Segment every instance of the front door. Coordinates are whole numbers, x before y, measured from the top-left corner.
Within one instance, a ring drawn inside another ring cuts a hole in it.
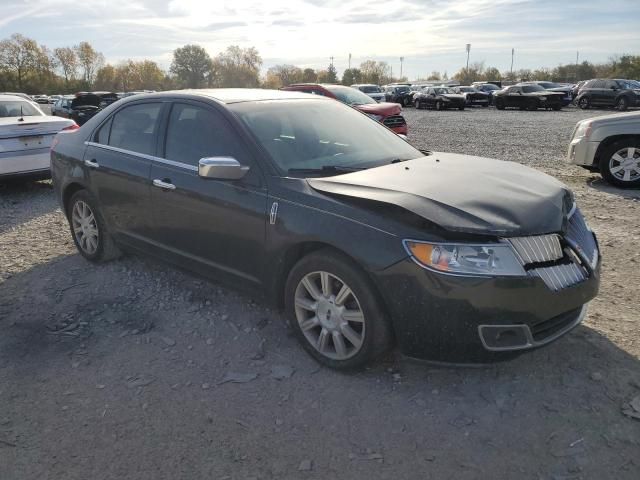
[[[260,282],[264,257],[267,194],[261,171],[244,147],[239,135],[222,113],[205,103],[181,101],[173,104],[168,117],[161,160],[154,161],[151,168],[151,199],[153,207],[153,241],[176,260],[193,269],[232,281],[239,280],[257,287]],[[198,162],[202,157],[232,157],[251,168],[243,179],[235,181],[201,178],[198,174]]]
[[[85,151],[84,168],[87,172],[93,190],[98,197],[102,212],[114,235],[121,237],[126,241],[139,240],[148,237],[150,222],[150,196],[149,177],[151,165],[151,158],[156,152],[157,135],[160,123],[160,113],[164,104],[157,102],[147,102],[127,105],[108,118],[95,132]]]

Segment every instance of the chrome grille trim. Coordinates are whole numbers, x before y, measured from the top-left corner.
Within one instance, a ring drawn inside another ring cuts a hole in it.
[[[395,127],[399,126],[406,125],[406,121],[403,116],[399,115],[393,115],[387,117],[383,119],[382,123],[387,126],[390,127]]]
[[[554,233],[550,235],[546,235],[510,238],[506,240],[512,245],[523,265],[555,261],[563,258],[564,256],[560,242],[560,237]]]
[[[568,264],[563,264],[529,270],[530,275],[541,278],[550,289],[554,291],[557,291],[582,282],[587,279],[587,272],[582,268],[574,263],[570,263]]]
[[[599,259],[599,254],[597,244],[593,233],[588,226],[582,214],[579,209],[574,208],[570,214],[566,233],[565,237],[567,241],[583,260],[587,262],[594,269]]]

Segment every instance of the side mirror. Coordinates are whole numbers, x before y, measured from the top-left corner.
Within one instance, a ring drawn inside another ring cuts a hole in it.
[[[198,173],[201,178],[206,178],[224,180],[238,180],[244,177],[249,170],[249,166],[243,166],[235,159],[231,157],[207,157],[199,160]]]

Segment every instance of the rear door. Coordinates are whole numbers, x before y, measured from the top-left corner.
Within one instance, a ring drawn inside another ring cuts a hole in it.
[[[608,106],[612,106],[615,104],[615,100],[620,91],[620,88],[616,81],[611,80],[607,80],[605,83],[604,88],[602,92],[602,104]]]
[[[161,116],[164,104],[157,101],[129,104],[120,109],[112,115],[97,128],[87,146],[84,159],[84,167],[89,177],[93,190],[98,198],[101,209],[114,234],[126,242],[139,246],[147,240],[151,223],[150,196],[149,178],[152,160],[156,154],[157,139]]]
[[[180,100],[173,104],[169,113],[160,155],[163,159],[154,161],[151,168],[152,198],[154,220],[153,240],[156,244],[180,263],[208,275],[221,276],[228,281],[238,281],[256,286],[260,283],[264,254],[267,192],[262,174],[253,157],[249,154],[239,133],[220,110],[205,103]],[[198,174],[198,163],[201,158],[222,156],[234,158],[251,169],[244,178],[236,181],[201,178]]]
[[[601,105],[605,104],[606,97],[604,91],[606,83],[604,80],[595,80],[589,87],[591,102],[594,105]]]
[[[506,106],[511,107],[518,107],[522,106],[523,102],[522,100],[524,95],[522,93],[519,87],[509,87],[507,91],[506,95],[504,95],[506,104]]]

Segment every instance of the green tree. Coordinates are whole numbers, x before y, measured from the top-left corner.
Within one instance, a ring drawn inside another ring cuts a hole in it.
[[[302,77],[302,82],[309,83],[314,83],[318,81],[318,77],[317,73],[314,69],[310,68],[306,68],[303,70]]]
[[[8,39],[0,41],[0,65],[8,72],[15,77],[18,91],[24,91],[25,81],[29,73],[35,66],[39,48],[35,41],[20,34],[14,34]]]
[[[348,86],[361,83],[362,75],[361,71],[357,68],[346,69],[343,73],[342,80],[341,84]]]
[[[484,72],[484,80],[488,81],[492,81],[493,80],[498,81],[502,79],[502,76],[500,72],[497,68],[493,67],[488,67]]]
[[[62,70],[66,85],[68,85],[70,80],[72,80],[76,77],[79,64],[78,58],[73,48],[67,47],[62,47],[54,49],[54,54],[57,59],[59,67]]]
[[[90,87],[94,80],[96,71],[104,64],[104,58],[103,54],[97,51],[88,42],[84,41],[75,46],[74,49],[80,66],[83,72],[83,79],[87,86]]]
[[[370,83],[379,85],[383,83],[388,83],[384,81],[389,79],[388,73],[389,69],[387,62],[377,62],[372,60],[368,60],[360,64],[361,78],[361,82],[366,83]]]
[[[116,68],[109,64],[107,64],[97,70],[94,81],[94,88],[97,90],[118,91],[119,89],[117,85],[116,74]]]
[[[300,68],[293,65],[281,64],[283,65],[276,65],[268,69],[266,83],[269,88],[278,88],[300,82],[302,82],[303,72]]]
[[[333,64],[330,64],[328,68],[318,73],[318,82],[325,83],[338,83],[337,71]]]
[[[442,76],[441,76],[440,72],[436,71],[432,71],[430,75],[428,76],[427,80],[432,81],[438,81],[442,80]]]
[[[219,54],[213,62],[213,68],[215,75],[215,82],[217,86],[224,87],[235,87],[239,88],[258,87],[260,82],[260,70],[262,63],[262,59],[257,50],[253,47],[244,49],[237,46],[229,46],[226,51]]]
[[[211,58],[204,48],[197,45],[190,44],[174,50],[172,63],[170,67],[170,72],[176,76],[178,82],[182,87],[191,88],[198,88],[203,86],[211,76],[213,71],[213,64]]]

